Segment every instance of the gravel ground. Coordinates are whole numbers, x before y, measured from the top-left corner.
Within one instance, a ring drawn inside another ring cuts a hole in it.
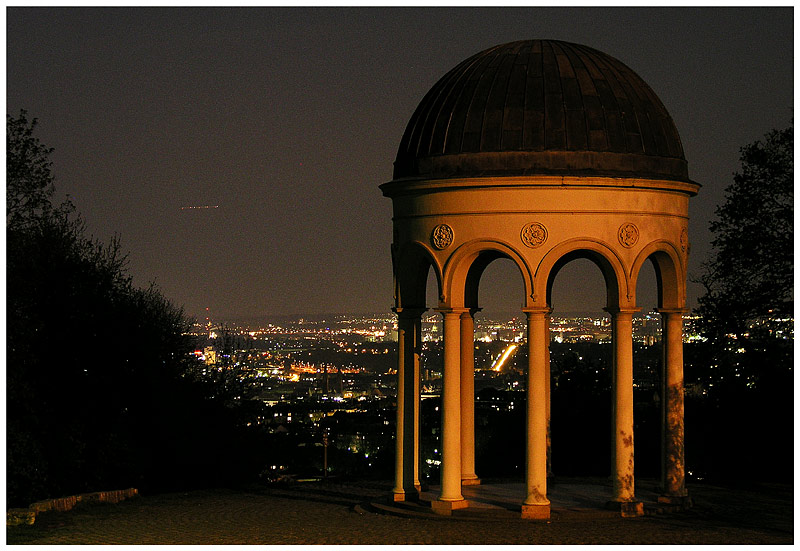
[[[631,519],[581,519],[546,522],[517,520],[487,522],[441,518],[413,519],[371,513],[359,514],[353,509],[356,504],[389,495],[390,483],[320,483],[299,484],[288,488],[265,488],[246,491],[215,490],[143,496],[116,504],[82,505],[70,512],[41,514],[33,526],[8,527],[7,544],[455,544],[793,544],[793,488],[789,485],[762,485],[732,489],[706,485],[695,485],[688,487],[696,506],[686,512]]]

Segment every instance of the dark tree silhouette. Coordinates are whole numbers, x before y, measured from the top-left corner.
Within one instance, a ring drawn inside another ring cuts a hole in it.
[[[742,170],[734,175],[734,182],[726,190],[726,200],[716,211],[717,218],[712,223],[714,253],[699,281],[704,285],[706,292],[700,299],[701,328],[713,348],[719,382],[717,389],[730,385],[781,387],[790,382],[793,344],[793,126],[780,130],[773,130],[761,141],[757,141],[741,149]]]
[[[197,375],[193,341],[187,335],[190,321],[154,287],[136,288],[126,270],[126,259],[116,238],[106,245],[87,236],[83,223],[69,202],[53,206],[54,183],[48,150],[34,135],[36,120],[29,121],[24,111],[17,117],[7,117],[7,498],[9,506],[26,506],[34,500],[89,491],[130,487],[153,490],[224,483],[238,473],[230,468],[243,448],[234,412],[214,397],[219,393]]]
[[[28,121],[26,111],[22,110],[18,118],[7,116],[7,156],[6,160],[7,176],[6,189],[7,205],[7,228],[16,229],[33,223],[52,212],[51,198],[54,192],[54,180],[51,170],[52,163],[49,158],[52,148],[45,147],[33,133],[38,123],[37,119]]]
[[[739,337],[753,332],[753,322],[762,321],[767,331],[783,331],[785,336],[791,336],[793,307],[793,126],[780,130],[773,130],[765,136],[764,141],[757,141],[741,149],[742,170],[734,175],[734,182],[726,190],[725,202],[716,209],[716,218],[709,227],[715,235],[713,242],[714,256],[705,266],[705,272],[700,280],[707,292],[699,299],[701,313],[705,320],[705,333],[714,338],[727,334]]]
[[[687,360],[702,369],[708,395],[689,397],[686,404],[687,434],[687,469],[703,472],[707,475],[735,480],[749,479],[786,480],[792,477],[793,371],[793,130],[792,126],[782,130],[775,130],[741,150],[742,167],[726,191],[725,201],[716,211],[717,218],[709,227],[715,233],[713,258],[705,265],[705,272],[700,280],[707,292],[700,298],[701,330],[709,340],[687,347]]]

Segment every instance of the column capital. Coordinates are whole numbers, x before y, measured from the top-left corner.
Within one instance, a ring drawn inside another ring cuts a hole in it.
[[[474,315],[482,310],[482,308],[475,307],[477,308],[472,308],[466,309],[466,311],[461,314],[462,318],[466,316],[464,315],[469,315],[470,317],[474,317]]]
[[[467,313],[471,310],[467,308],[449,307],[442,308],[434,308],[433,311],[446,315],[450,314],[453,315],[460,315],[464,313]]]
[[[690,308],[657,308],[654,310],[660,314],[679,314],[683,315],[690,312]]]
[[[410,318],[419,317],[428,310],[428,308],[414,307],[393,307],[392,311],[398,315],[398,317],[406,318]]]
[[[520,310],[525,313],[529,317],[538,314],[544,315],[548,315],[552,313],[553,309],[548,306],[542,307],[525,307]]]
[[[629,307],[610,306],[602,309],[607,312],[613,316],[624,315],[632,315],[641,311],[641,307]]]

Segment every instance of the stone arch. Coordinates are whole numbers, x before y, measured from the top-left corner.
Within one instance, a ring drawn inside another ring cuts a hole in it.
[[[424,243],[417,241],[412,241],[402,245],[394,256],[395,303],[397,307],[406,308],[426,308],[426,293],[429,270],[432,268],[437,282],[438,296],[442,297],[442,269],[430,248]]]
[[[664,309],[681,309],[685,306],[686,281],[685,268],[680,254],[671,242],[664,240],[658,240],[650,243],[643,248],[637,256],[631,268],[630,276],[631,288],[635,300],[635,295],[638,279],[645,261],[650,260],[655,268],[658,296],[658,307]]]
[[[632,304],[629,284],[623,261],[610,246],[598,240],[580,238],[562,242],[547,253],[537,267],[534,283],[534,302],[541,306],[551,306],[553,282],[560,269],[570,261],[580,258],[585,258],[597,265],[603,275],[606,286],[607,307],[628,306]]]
[[[499,258],[506,258],[511,260],[520,272],[523,284],[523,300],[521,306],[527,306],[531,293],[533,280],[530,268],[523,256],[512,246],[499,240],[476,239],[463,244],[450,256],[444,267],[444,275],[445,303],[451,307],[461,307],[474,308],[478,306],[478,286],[481,276],[490,263]]]

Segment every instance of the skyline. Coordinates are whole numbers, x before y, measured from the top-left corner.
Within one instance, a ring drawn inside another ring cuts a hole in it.
[[[208,306],[219,317],[388,311],[392,304],[391,205],[376,186],[391,179],[392,166],[406,123],[428,89],[458,62],[490,46],[526,38],[553,38],[585,44],[614,56],[640,74],[666,106],[680,132],[691,178],[704,186],[690,202],[690,279],[710,251],[709,219],[738,166],[739,148],[791,123],[793,100],[793,9],[498,8],[490,9],[327,8],[187,9],[8,8],[7,13],[7,113],[15,115],[22,109],[40,120],[38,136],[53,152],[57,192],[70,195],[92,234],[103,242],[120,233],[136,285],[155,281],[166,296],[198,318]],[[554,303],[562,311],[600,308],[604,300],[601,272],[583,260],[566,265],[555,282]],[[488,268],[480,289],[488,310],[512,310],[517,301],[502,288],[520,283],[508,265],[497,261]],[[645,312],[654,303],[654,274],[649,268],[639,304]],[[689,305],[694,307],[701,288],[689,282]]]

